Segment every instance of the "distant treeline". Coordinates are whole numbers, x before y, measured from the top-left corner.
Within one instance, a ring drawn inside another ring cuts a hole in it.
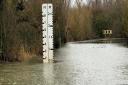
[[[104,30],[112,30],[113,32],[113,33],[112,37],[117,38],[121,38],[128,37],[128,0],[86,0],[87,3],[86,4],[80,3],[83,1],[81,0],[76,0],[76,5],[73,7],[69,9],[68,19],[67,24],[67,31],[68,29],[67,37],[68,41],[84,40],[89,39],[100,38],[104,38],[103,31]]]
[[[85,4],[82,3],[81,0],[76,0],[76,5],[72,6],[71,5],[71,1],[69,0],[0,0],[0,60],[11,61],[22,61],[30,59],[33,56],[38,56],[42,55],[42,15],[41,11],[42,11],[41,7],[42,3],[53,3],[54,9],[54,44],[55,48],[60,47],[64,43],[70,41],[74,41],[90,39],[99,38],[103,38],[102,31],[104,29],[112,29],[113,31],[113,37],[128,37],[128,0],[87,0],[87,3]]]

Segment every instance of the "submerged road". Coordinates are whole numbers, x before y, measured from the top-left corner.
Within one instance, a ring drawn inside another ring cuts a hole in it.
[[[27,63],[18,63],[4,64],[0,64],[0,85],[128,85],[128,48],[124,44],[117,42],[119,43],[98,43],[100,42],[94,43],[89,42],[87,43],[83,43],[85,42],[80,43],[76,42],[78,43],[68,43],[63,47],[55,51],[55,58],[56,62],[54,63],[46,64],[29,62]]]

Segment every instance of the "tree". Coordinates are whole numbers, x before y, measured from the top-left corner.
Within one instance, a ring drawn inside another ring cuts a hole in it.
[[[4,60],[13,61],[22,61],[30,59],[33,56],[40,56],[42,53],[42,12],[41,14],[42,10],[41,7],[42,3],[46,2],[50,2],[53,3],[54,7],[54,25],[55,43],[55,47],[59,47],[61,43],[64,43],[65,41],[65,33],[66,19],[67,13],[63,13],[65,12],[63,10],[67,11],[69,6],[69,1],[65,0],[58,0],[60,1],[54,0],[35,0],[37,1],[31,0],[27,0],[29,1],[23,0],[3,0],[3,7],[0,2],[0,8],[2,7],[3,8],[2,10],[0,9],[0,16],[2,19],[0,25],[2,27],[0,27],[2,34],[1,32],[0,41],[2,38],[2,42],[4,42],[4,45],[1,46],[4,48]]]
[[[91,24],[91,20],[92,14],[91,16],[91,11],[86,5],[82,4],[81,5],[81,0],[77,0],[76,3],[77,3],[75,7],[70,8],[68,17],[67,22],[67,32],[68,30],[67,35],[67,37],[68,41],[72,41],[70,40],[74,41],[83,40],[92,38],[93,34]]]
[[[126,0],[124,0],[123,13],[122,19],[123,27],[123,33],[125,37],[128,37],[128,1]]]

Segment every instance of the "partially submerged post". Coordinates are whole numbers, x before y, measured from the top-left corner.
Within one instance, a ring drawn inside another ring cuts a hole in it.
[[[42,4],[42,23],[43,37],[43,41],[42,39],[43,43],[43,62],[47,63],[48,62],[53,61],[53,55],[54,57],[53,53],[54,55],[53,51],[54,47],[53,46],[53,5],[48,3],[44,4]]]
[[[103,30],[104,37],[107,38],[111,38],[112,34],[112,30]]]

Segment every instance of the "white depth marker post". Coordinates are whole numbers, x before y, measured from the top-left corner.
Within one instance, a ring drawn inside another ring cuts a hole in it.
[[[54,50],[53,43],[53,5],[51,4],[43,4],[42,7],[42,23],[43,37],[43,62],[47,62],[45,63],[52,61],[53,59],[54,54],[53,53],[53,48]]]

